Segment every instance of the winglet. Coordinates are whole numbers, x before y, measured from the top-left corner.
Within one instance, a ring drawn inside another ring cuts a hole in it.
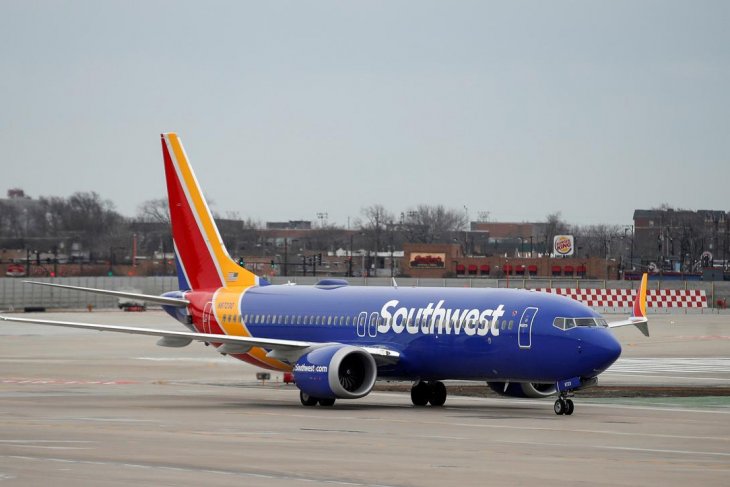
[[[633,305],[633,311],[632,316],[635,317],[646,318],[647,315],[646,310],[647,284],[648,278],[648,274],[644,273],[642,277],[640,287],[634,302]]]
[[[633,325],[637,327],[645,336],[649,337],[648,321],[647,314],[647,288],[648,274],[644,273],[642,277],[641,283],[632,307],[632,315],[627,319],[608,323],[609,328],[613,328],[622,326]]]

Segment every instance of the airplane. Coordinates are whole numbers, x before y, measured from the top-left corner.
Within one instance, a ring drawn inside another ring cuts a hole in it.
[[[490,388],[502,396],[536,398],[555,396],[554,413],[567,416],[574,412],[573,393],[597,383],[597,377],[618,359],[622,347],[609,328],[633,325],[648,337],[646,306],[647,277],[644,273],[630,318],[610,323],[590,307],[566,297],[529,290],[495,288],[418,288],[391,286],[350,286],[346,280],[326,278],[311,286],[272,284],[239,265],[229,256],[177,133],[163,133],[161,139],[179,289],[158,296],[41,282],[35,284],[142,300],[157,304],[188,329],[180,331],[0,316],[0,320],[155,336],[162,347],[184,347],[195,341],[213,345],[218,352],[266,369],[292,372],[302,406],[333,406],[337,399],[359,399],[369,394],[377,380],[412,382],[411,401],[414,406],[443,406],[448,398],[444,380],[485,381]]]

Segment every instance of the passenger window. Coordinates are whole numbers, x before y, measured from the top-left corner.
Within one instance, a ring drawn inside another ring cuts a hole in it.
[[[506,320],[502,320],[501,325],[501,330],[505,330],[507,325],[507,321]]]
[[[327,325],[332,325],[332,316],[329,316],[327,320]]]
[[[513,329],[513,322],[514,324],[513,320],[510,320],[508,325],[508,329],[511,330]]]

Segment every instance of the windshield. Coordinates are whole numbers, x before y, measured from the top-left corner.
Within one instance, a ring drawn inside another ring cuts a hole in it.
[[[576,327],[608,327],[606,320],[602,318],[589,317],[583,318],[574,318],[556,317],[553,322],[553,326],[562,330],[567,330]]]

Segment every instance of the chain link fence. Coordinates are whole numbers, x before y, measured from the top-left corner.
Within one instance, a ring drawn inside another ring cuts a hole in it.
[[[59,308],[63,309],[86,308],[90,305],[94,308],[116,308],[120,301],[114,297],[69,290],[27,284],[20,278],[0,278],[0,310],[22,310],[29,307]],[[597,288],[622,289],[635,289],[639,286],[639,281],[616,281],[537,278],[533,279],[512,278],[508,279],[471,279],[467,278],[445,279],[432,279],[398,278],[396,282],[399,287],[517,288],[526,289],[569,287],[585,289]],[[37,278],[37,281],[85,287],[133,292],[154,295],[178,289],[177,277],[171,276],[160,276],[158,277],[99,277]],[[709,282],[695,281],[652,281],[648,285],[650,289],[670,289],[705,290],[709,308],[721,307],[730,300],[730,282],[722,281]],[[346,279],[352,286],[393,286],[392,278],[369,278],[355,277]],[[297,276],[295,277],[275,277],[271,279],[273,284],[281,284],[292,283],[302,285],[313,285],[323,278]]]

